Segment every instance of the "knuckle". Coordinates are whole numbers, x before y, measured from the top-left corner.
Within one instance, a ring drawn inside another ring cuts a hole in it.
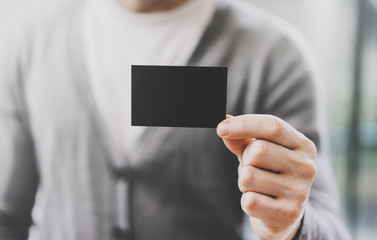
[[[257,208],[258,203],[256,197],[255,199],[254,195],[249,192],[250,193],[244,193],[242,197],[242,208],[245,212],[249,212],[252,211]]]
[[[238,184],[239,190],[243,193],[247,192],[246,191],[246,188],[244,179],[241,174],[238,179]]]
[[[311,167],[310,178],[313,179],[316,177],[317,173],[317,168],[314,162],[311,162],[310,166],[311,164]]]
[[[252,167],[249,167],[245,166],[247,167],[242,167],[241,171],[240,169],[240,174],[238,179],[238,183],[240,191],[244,193],[248,191],[250,186],[254,180],[255,176],[255,172]]]
[[[316,171],[317,172],[315,163],[313,161],[309,160],[310,161],[305,162],[305,164],[303,164],[301,172],[303,177],[306,178],[310,179],[314,179],[316,175]]]
[[[309,140],[309,145],[308,143],[309,147],[309,150],[313,153],[315,154],[317,151],[316,145],[315,145],[313,141]]]
[[[285,128],[284,123],[283,121],[276,117],[272,117],[272,135],[278,135],[282,133],[284,129]]]
[[[250,143],[245,149],[243,152],[242,156],[242,160],[243,164],[248,164],[248,163],[252,158],[251,153],[252,155],[252,150],[251,148],[252,144]]]
[[[308,196],[307,193],[306,189],[301,190],[303,191],[299,191],[298,190],[297,195],[296,197],[298,202],[301,203],[305,202]]]
[[[292,207],[287,207],[285,211],[286,220],[288,224],[292,224],[296,221],[300,214],[300,208],[296,205]]]
[[[263,140],[258,140],[254,141],[251,148],[252,154],[252,158],[255,162],[256,161],[263,159],[265,157],[267,150],[266,142]]]
[[[308,151],[309,156],[314,160],[315,160],[316,156],[317,149],[315,144],[314,143],[314,142],[309,139],[305,139],[307,140],[306,143]]]

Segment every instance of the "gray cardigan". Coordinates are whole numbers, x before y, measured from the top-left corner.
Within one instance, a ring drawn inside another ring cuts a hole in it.
[[[244,215],[240,207],[240,193],[237,186],[237,160],[226,148],[213,129],[161,128],[148,128],[142,136],[138,145],[129,156],[125,156],[123,166],[115,166],[110,148],[89,87],[85,63],[82,53],[79,24],[82,7],[81,0],[48,3],[29,11],[26,15],[19,16],[1,47],[0,82],[0,239],[24,239],[71,240],[135,239],[139,240],[190,239],[242,239]],[[323,111],[317,93],[318,74],[305,45],[297,33],[284,23],[252,7],[245,9],[234,6],[232,2],[218,2],[215,14],[187,65],[229,66],[227,112],[233,115],[249,113],[261,113],[272,114],[284,119],[315,142],[319,151],[317,162],[318,173],[310,193],[310,197],[300,229],[296,237],[300,239],[348,239],[348,232],[342,220],[335,184],[326,151],[326,143],[323,125]]]

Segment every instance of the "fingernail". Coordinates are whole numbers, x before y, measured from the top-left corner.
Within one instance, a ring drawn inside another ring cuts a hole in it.
[[[217,128],[217,134],[222,137],[225,136],[227,136],[228,135],[230,130],[229,129],[230,126],[228,125],[230,125],[229,122],[222,122],[222,124],[221,122]]]

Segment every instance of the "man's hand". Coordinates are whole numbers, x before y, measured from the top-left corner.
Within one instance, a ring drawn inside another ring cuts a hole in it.
[[[242,209],[250,216],[251,224],[258,235],[264,239],[289,239],[293,238],[300,224],[308,197],[311,185],[316,175],[315,159],[316,151],[315,145],[301,133],[279,118],[269,115],[254,115],[250,114],[234,117],[227,117],[217,128],[217,133],[223,140],[228,149],[236,155],[240,161],[238,185],[240,190],[243,194],[241,200]]]

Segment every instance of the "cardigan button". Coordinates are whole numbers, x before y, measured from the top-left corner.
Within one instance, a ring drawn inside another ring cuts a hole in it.
[[[118,226],[117,226],[113,228],[111,233],[112,239],[117,240],[117,239],[122,240],[130,240],[131,238],[130,231],[125,229],[123,229]]]
[[[118,181],[120,180],[124,181],[128,181],[130,176],[130,172],[129,168],[123,167],[125,168],[120,168],[114,167],[112,170],[112,175],[114,179]]]

